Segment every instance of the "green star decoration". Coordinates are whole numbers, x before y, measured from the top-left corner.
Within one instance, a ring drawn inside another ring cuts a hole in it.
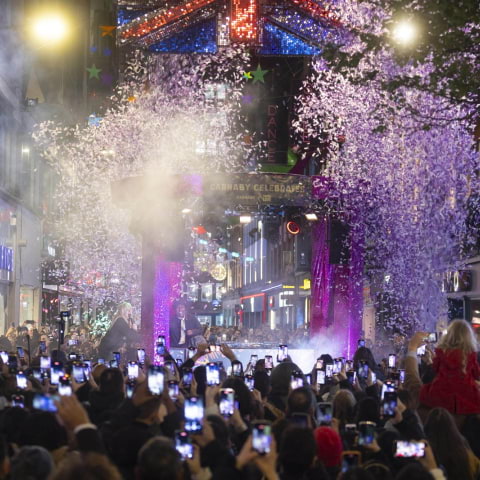
[[[99,78],[99,74],[102,70],[103,69],[98,69],[93,63],[92,67],[88,68],[86,68],[89,74],[89,79],[95,78],[97,79],[101,79]]]
[[[258,81],[262,83],[265,83],[264,77],[268,71],[269,70],[262,70],[260,64],[258,64],[257,68],[255,71],[251,72],[253,75],[253,82],[254,84]]]
[[[244,72],[243,75],[244,78],[248,80],[251,79],[252,79],[252,72]]]

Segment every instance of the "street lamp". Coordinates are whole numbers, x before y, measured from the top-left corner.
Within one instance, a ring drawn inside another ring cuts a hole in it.
[[[66,19],[61,14],[55,13],[43,13],[32,20],[31,27],[31,33],[34,40],[48,46],[58,45],[67,38],[69,31],[69,25]]]
[[[392,36],[395,42],[399,44],[404,46],[412,44],[415,39],[416,39],[418,34],[418,30],[414,22],[410,20],[405,19],[397,22],[394,26],[392,30]]]

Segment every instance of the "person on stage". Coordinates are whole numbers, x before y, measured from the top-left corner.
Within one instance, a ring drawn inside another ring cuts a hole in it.
[[[203,331],[201,324],[194,315],[187,315],[187,310],[184,303],[177,303],[175,307],[175,315],[171,318],[170,325],[170,341],[171,347],[188,347],[192,345],[195,337],[202,335]]]

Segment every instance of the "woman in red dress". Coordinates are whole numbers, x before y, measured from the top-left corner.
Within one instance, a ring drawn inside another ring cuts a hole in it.
[[[435,351],[433,365],[436,375],[432,382],[423,386],[420,393],[420,403],[430,407],[442,407],[455,414],[467,415],[480,413],[480,391],[476,381],[480,378],[480,369],[477,359],[477,352],[478,348],[475,335],[469,323],[463,320],[455,320],[449,325],[447,334],[442,337]]]

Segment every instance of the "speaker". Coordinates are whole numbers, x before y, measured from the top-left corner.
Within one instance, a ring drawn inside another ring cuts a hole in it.
[[[350,259],[350,241],[349,243],[350,230],[349,226],[337,220],[333,220],[330,225],[329,238],[329,245],[330,249],[329,256],[329,264],[340,264],[345,265],[349,263]]]

